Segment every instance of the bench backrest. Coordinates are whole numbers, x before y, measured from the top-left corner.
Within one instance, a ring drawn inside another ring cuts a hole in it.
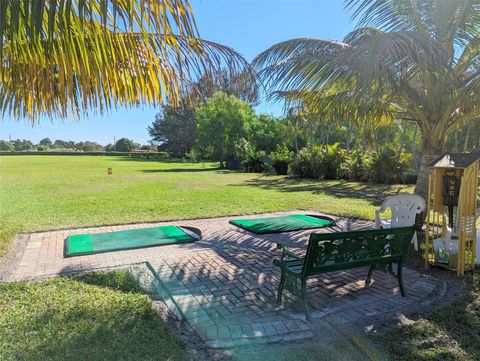
[[[316,233],[311,234],[309,241],[302,274],[308,275],[362,266],[371,264],[375,262],[382,263],[386,263],[402,259],[405,255],[415,230],[414,226],[388,229],[377,229],[347,232],[327,233],[324,234]]]

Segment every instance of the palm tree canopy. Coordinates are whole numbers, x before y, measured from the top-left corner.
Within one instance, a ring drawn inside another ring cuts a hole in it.
[[[456,125],[480,120],[480,0],[346,0],[345,7],[353,11],[353,17],[359,20],[357,28],[345,37],[342,42],[318,39],[294,39],[278,43],[257,56],[253,62],[263,83],[270,89],[271,96],[309,103],[310,108],[327,118],[337,119],[362,116],[376,122],[390,118],[407,120],[417,123],[422,133],[422,161],[417,182],[416,193],[426,196],[428,164],[441,153],[446,135]]]
[[[203,75],[214,73],[224,65],[233,73],[240,73],[248,67],[246,61],[232,49],[200,38],[188,0],[26,0],[1,0],[0,5],[0,105],[2,114],[18,118],[28,118],[34,121],[41,115],[51,117],[65,117],[93,110],[101,112],[116,106],[169,101],[174,104],[184,97],[193,82]]]
[[[338,116],[340,111],[351,112],[351,107],[363,106],[372,110],[368,115],[384,116],[393,109],[397,110],[394,116],[418,122],[425,132],[430,132],[439,138],[455,123],[463,119],[475,120],[480,118],[480,0],[443,1],[445,0],[348,0],[345,6],[354,10],[354,17],[359,19],[358,27],[341,42],[318,39],[293,39],[274,45],[256,57],[253,64],[259,71],[260,77],[271,90],[272,96],[293,92],[310,103],[317,104],[318,110],[331,116]],[[372,103],[371,99],[381,100]]]

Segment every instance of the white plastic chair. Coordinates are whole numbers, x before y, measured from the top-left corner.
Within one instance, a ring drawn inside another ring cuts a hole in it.
[[[421,213],[425,208],[426,205],[424,200],[420,195],[400,194],[386,198],[382,204],[381,208],[375,211],[375,224],[376,228],[392,228],[408,226],[414,226],[416,215]],[[382,219],[380,215],[390,208],[391,210],[391,219]],[[418,244],[417,235],[415,231],[412,242],[416,251],[418,251]]]

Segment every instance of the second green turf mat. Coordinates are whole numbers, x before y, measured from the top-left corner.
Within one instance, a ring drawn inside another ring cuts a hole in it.
[[[256,234],[276,233],[318,228],[328,227],[334,225],[334,220],[328,217],[298,214],[282,216],[275,217],[245,219],[235,220],[231,220],[230,223],[239,227],[247,230]]]
[[[146,228],[129,230],[112,232],[91,234],[81,234],[68,236],[65,242],[65,257],[99,253],[113,251],[139,248],[162,245],[192,242],[198,239],[176,226],[162,226],[160,227]]]

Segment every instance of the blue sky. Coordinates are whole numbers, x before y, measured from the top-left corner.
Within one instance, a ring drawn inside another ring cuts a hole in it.
[[[293,38],[305,37],[341,40],[355,25],[350,19],[350,14],[343,9],[343,0],[278,0],[274,1],[258,0],[190,0],[200,32],[203,38],[233,47],[250,61],[258,54],[275,43]],[[76,121],[68,120],[51,122],[47,119],[41,119],[39,124],[33,126],[27,122],[4,118],[0,123],[0,139],[9,139],[25,138],[36,142],[45,137],[49,137],[53,140],[58,139],[80,141],[89,140],[105,144],[112,143],[114,138],[127,137],[145,145],[149,139],[146,127],[151,124],[157,111],[154,107],[146,105],[141,108],[123,108],[101,115],[90,115]],[[281,115],[282,105],[263,102],[257,107],[257,111]]]

